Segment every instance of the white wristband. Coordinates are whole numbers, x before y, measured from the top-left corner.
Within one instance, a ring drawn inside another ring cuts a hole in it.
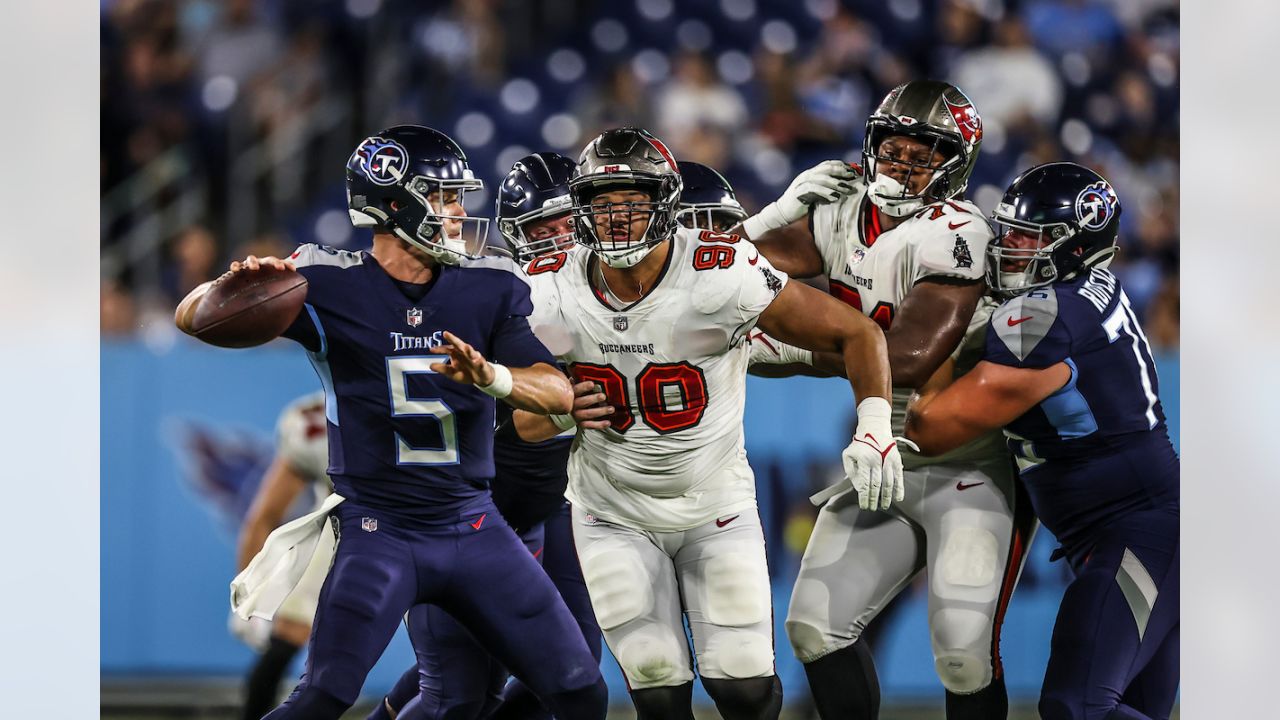
[[[571,414],[552,414],[548,416],[555,427],[562,432],[571,429],[577,425],[576,421]]]
[[[858,421],[861,422],[865,419],[882,419],[887,420],[891,419],[892,411],[891,406],[888,400],[877,396],[873,396],[862,400],[857,406],[856,410]]]
[[[754,215],[743,221],[742,228],[747,238],[753,240],[758,239],[767,232],[790,224],[775,201],[771,202]]]
[[[809,350],[795,346],[783,343],[778,351],[779,357],[783,364],[789,364],[800,363],[813,366],[813,353]]]
[[[494,363],[490,363],[495,373],[493,381],[489,384],[484,386],[476,385],[478,389],[488,395],[497,399],[502,399],[511,394],[513,387],[513,379],[510,370],[502,364]]]

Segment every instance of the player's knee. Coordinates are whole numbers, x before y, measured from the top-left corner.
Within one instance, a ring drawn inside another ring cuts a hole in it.
[[[745,552],[731,550],[721,553],[707,561],[705,567],[706,617],[711,624],[727,627],[745,627],[766,621],[770,614],[770,596],[767,572],[762,558]]]
[[[774,655],[771,637],[757,632],[749,631],[717,632],[708,640],[706,649],[698,655],[700,672],[704,678],[744,679],[764,677],[774,674]]]
[[[792,595],[788,616],[784,625],[795,656],[803,662],[808,662],[841,647],[851,644],[857,640],[860,628],[854,627],[851,635],[838,637],[829,629],[831,613],[830,598],[826,585],[819,581],[802,579],[797,581]]]
[[[692,678],[692,674],[689,668],[687,646],[682,645],[670,631],[663,627],[653,626],[640,629],[628,635],[617,644],[617,659],[633,688],[645,688],[676,684]]]
[[[973,526],[963,526],[950,530],[936,561],[934,590],[937,595],[948,597],[948,586],[961,590],[986,587],[998,579],[1003,568],[998,539],[993,533],[985,528]]]
[[[703,678],[704,688],[715,703],[722,716],[728,720],[773,720],[778,717],[782,701],[782,687],[777,675],[771,675],[764,677],[731,680]]]
[[[639,554],[624,544],[604,542],[585,553],[582,559],[582,569],[598,623],[602,629],[609,630],[620,626],[643,615],[653,604],[653,590],[643,573],[643,561]],[[641,578],[636,577],[637,571],[641,572]]]
[[[942,608],[931,617],[931,631],[936,671],[945,688],[955,694],[971,694],[981,690],[991,683],[993,672],[990,646],[991,618],[986,614],[975,610],[956,608]]]

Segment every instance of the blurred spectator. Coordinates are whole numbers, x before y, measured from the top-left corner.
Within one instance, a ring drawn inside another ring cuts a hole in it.
[[[261,73],[273,67],[280,54],[280,39],[276,32],[265,23],[254,0],[227,0],[223,7],[222,17],[199,43],[197,67],[197,79],[206,107],[212,110],[225,109],[224,99],[232,100],[249,89],[250,83]]]
[[[658,127],[656,134],[674,147],[691,146],[691,135],[700,127],[706,126],[731,134],[740,131],[747,121],[747,110],[742,96],[736,89],[720,80],[712,66],[702,54],[694,52],[683,52],[675,60],[673,77],[657,94],[657,115]]]
[[[182,233],[173,244],[171,255],[171,263],[165,270],[163,279],[165,294],[175,303],[199,284],[211,279],[222,271],[217,266],[219,255],[218,245],[212,233],[206,228],[199,226],[192,226]]]
[[[633,125],[653,130],[655,113],[644,86],[633,70],[631,63],[625,62],[615,66],[608,72],[604,81],[597,85],[589,86],[575,108],[575,115],[583,130],[581,137],[591,138],[608,128],[626,125]]]
[[[1149,340],[1155,352],[1176,350],[1179,342],[1180,292],[1178,274],[1173,274],[1165,278],[1161,288],[1154,298],[1143,322]]]
[[[1025,11],[1026,20],[1037,46],[1054,55],[1061,55],[1074,51],[1096,54],[1107,51],[1122,39],[1123,29],[1110,6],[1098,0],[1036,0],[1027,4]]]
[[[130,334],[137,330],[135,303],[131,295],[119,283],[109,279],[103,279],[100,284],[100,330],[103,336],[118,336]]]
[[[1057,121],[1062,101],[1062,85],[1053,65],[1035,49],[1023,22],[1017,17],[1007,17],[996,25],[993,45],[970,50],[956,60],[951,81],[963,90],[980,110],[984,124],[998,124],[1006,128],[1031,122],[1043,125]]]

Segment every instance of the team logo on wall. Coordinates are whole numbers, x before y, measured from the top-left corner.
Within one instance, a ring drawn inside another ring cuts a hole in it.
[[[1107,225],[1115,213],[1115,209],[1118,203],[1118,198],[1112,187],[1105,181],[1101,180],[1088,185],[1078,196],[1075,203],[1075,211],[1077,219],[1083,229],[1094,231],[1101,229]]]
[[[395,184],[404,176],[408,165],[408,154],[403,146],[394,141],[375,136],[365,139],[355,151],[360,160],[360,167],[369,179],[376,184],[386,186]]]
[[[967,102],[961,105],[955,104],[944,98],[946,106],[967,144],[972,145],[982,140],[982,127],[981,120],[972,104]]]
[[[423,321],[423,311],[418,308],[409,308],[406,312],[406,320],[408,325],[415,328],[420,326]]]
[[[614,316],[613,323],[613,328],[619,332],[623,332],[627,330],[629,326],[629,321],[627,316],[623,315]]]

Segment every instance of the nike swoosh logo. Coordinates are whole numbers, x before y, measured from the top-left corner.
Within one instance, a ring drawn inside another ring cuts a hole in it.
[[[966,484],[962,481],[958,481],[956,485],[956,490],[961,491],[974,487],[985,484],[986,483],[982,481],[974,483]]]
[[[971,223],[971,220],[967,220],[959,223],[953,223],[949,222],[948,225],[949,230],[954,230],[964,226]]]
[[[748,263],[753,266],[757,264],[759,257],[759,252],[753,257],[748,259]]]
[[[1015,319],[1011,317],[1007,319],[1008,327],[1013,327],[1024,322],[1030,320],[1035,316],[1027,316],[1021,318]]]
[[[726,519],[718,519],[715,521],[717,526],[718,527],[722,528],[726,526],[731,523],[739,517],[739,515],[735,515]]]
[[[478,520],[473,523],[470,523],[471,527],[476,530],[480,529],[483,522],[487,516],[487,513],[485,513],[480,516]]]

